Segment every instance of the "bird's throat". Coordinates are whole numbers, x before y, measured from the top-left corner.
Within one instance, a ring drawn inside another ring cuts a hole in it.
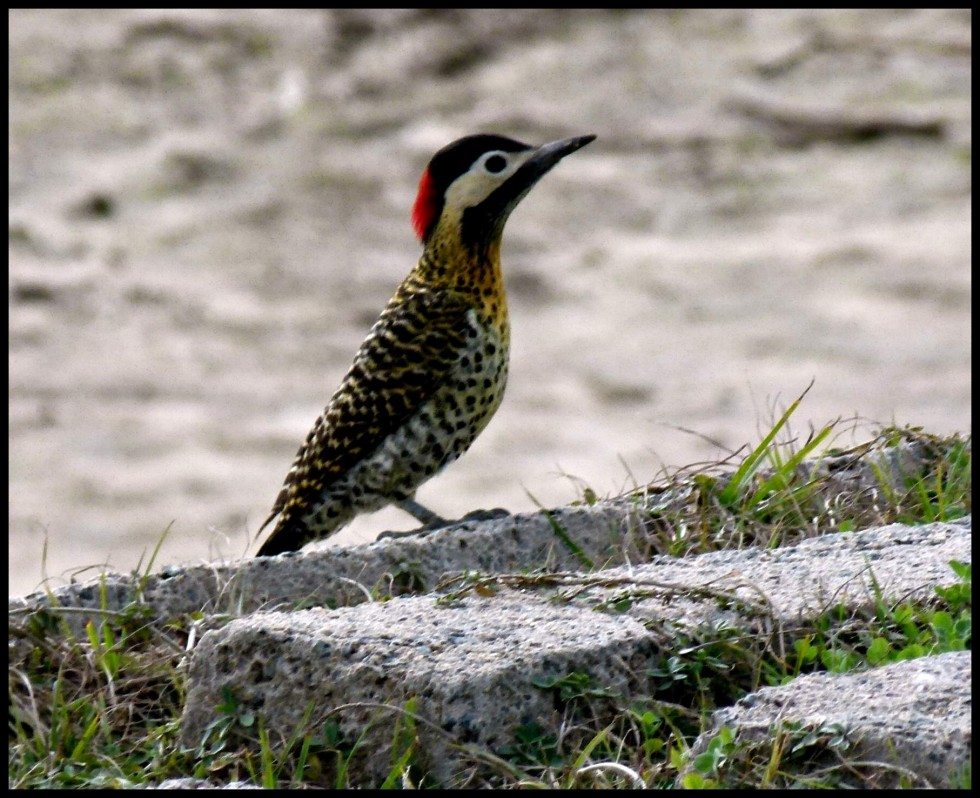
[[[430,288],[448,290],[468,296],[473,307],[500,329],[507,329],[507,302],[500,261],[500,241],[496,240],[475,250],[457,246],[441,247],[438,241],[430,241],[413,273],[413,277],[420,283]]]

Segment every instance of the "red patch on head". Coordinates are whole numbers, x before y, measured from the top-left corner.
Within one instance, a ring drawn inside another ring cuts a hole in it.
[[[412,212],[412,224],[419,239],[424,241],[439,209],[441,199],[435,191],[430,172],[427,167],[421,177],[417,195]]]

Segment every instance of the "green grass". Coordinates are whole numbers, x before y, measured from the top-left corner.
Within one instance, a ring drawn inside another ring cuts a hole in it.
[[[680,776],[687,787],[869,786],[882,773],[848,760],[851,742],[838,728],[785,727],[763,743],[740,740],[732,730],[720,729],[703,753],[692,759],[689,747],[710,725],[711,712],[760,687],[783,684],[805,673],[857,671],[924,655],[971,649],[971,565],[949,563],[958,581],[925,601],[886,602],[880,594],[872,610],[858,614],[833,606],[808,626],[792,630],[789,645],[776,648],[770,636],[716,628],[698,638],[683,630],[663,628],[673,653],[645,675],[651,687],[647,700],[627,699],[583,671],[537,682],[535,688],[551,693],[564,718],[557,732],[531,724],[513,730],[512,742],[497,751],[466,749],[474,765],[466,787],[607,788],[668,787]],[[186,775],[221,783],[239,779],[267,787],[315,785],[339,788],[359,783],[356,771],[364,738],[344,739],[332,717],[288,740],[272,740],[261,718],[242,708],[229,691],[217,719],[194,750],[178,746],[179,717],[185,697],[187,657],[200,626],[223,622],[201,617],[176,618],[165,624],[149,622],[142,606],[135,604],[74,635],[59,608],[10,619],[8,784],[23,788],[130,787]],[[790,424],[798,399],[739,461],[683,469],[619,498],[633,506],[638,522],[632,543],[648,558],[661,553],[679,557],[726,549],[787,546],[812,537],[898,521],[913,524],[958,518],[971,513],[971,438],[933,436],[914,428],[878,430],[861,443],[841,447],[840,439],[856,431],[838,422],[795,436]],[[618,612],[660,588],[610,581],[600,570],[578,574],[462,575],[437,588],[448,605],[469,592],[488,596],[501,587],[557,587],[566,599],[596,584],[616,589],[603,611]],[[425,760],[418,729],[445,734],[420,717],[413,698],[403,706],[376,706],[377,722],[387,724],[394,744],[389,774],[377,787],[432,786],[418,763]],[[901,782],[916,787],[915,774],[898,773]],[[574,552],[577,543],[563,533],[558,540]],[[959,784],[969,787],[969,769],[956,776]],[[718,602],[732,601],[731,595],[707,593]],[[600,501],[587,488],[582,503]]]

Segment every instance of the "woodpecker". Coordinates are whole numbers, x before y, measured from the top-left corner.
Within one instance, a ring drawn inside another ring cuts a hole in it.
[[[557,162],[596,139],[594,134],[565,139],[534,147],[500,135],[481,134],[464,137],[437,151],[422,174],[411,220],[424,249],[417,265],[402,282],[361,345],[345,377],[299,449],[271,511],[259,532],[277,518],[273,531],[258,551],[260,557],[298,550],[307,543],[333,534],[361,512],[377,510],[392,502],[429,527],[447,523],[414,499],[416,489],[468,449],[501,404],[508,374],[509,324],[500,260],[501,234],[508,216],[533,187]]]

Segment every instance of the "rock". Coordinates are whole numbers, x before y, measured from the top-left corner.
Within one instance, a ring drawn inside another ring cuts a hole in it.
[[[417,767],[445,786],[456,784],[480,762],[473,749],[492,752],[515,745],[517,730],[530,724],[557,736],[564,718],[549,685],[571,674],[584,674],[605,693],[627,702],[652,695],[656,689],[649,674],[674,654],[680,632],[703,641],[776,634],[787,647],[837,605],[847,616],[874,606],[876,601],[924,600],[933,595],[932,586],[956,583],[949,560],[970,560],[970,519],[953,523],[913,527],[894,525],[850,534],[830,535],[781,549],[716,552],[686,559],[659,557],[649,564],[592,572],[491,576],[443,596],[407,597],[334,610],[258,613],[206,634],[193,653],[181,743],[192,748],[229,703],[262,719],[273,741],[287,740],[336,721],[343,739],[356,746],[346,770],[353,786],[373,786],[386,778],[398,756],[395,726],[410,706],[418,734]],[[593,707],[599,724],[604,710]]]
[[[972,747],[971,718],[971,652],[963,651],[901,662],[862,673],[820,673],[801,676],[785,686],[762,688],[714,714],[712,730],[702,735],[691,749],[691,760],[706,751],[723,726],[733,730],[736,749],[743,749],[730,759],[728,767],[734,767],[753,754],[768,758],[779,733],[789,733],[791,741],[814,740],[806,751],[811,757],[789,757],[790,746],[784,746],[785,768],[803,777],[818,770],[821,785],[843,780],[843,786],[890,788],[904,786],[946,788],[968,785]],[[835,758],[826,741],[836,738],[840,759]],[[680,787],[690,769],[677,779]]]

